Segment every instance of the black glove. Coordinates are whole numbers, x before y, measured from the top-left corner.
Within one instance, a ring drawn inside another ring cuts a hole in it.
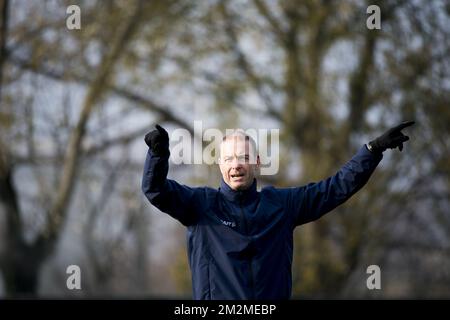
[[[403,129],[414,124],[414,121],[407,121],[402,123],[397,126],[390,129],[382,135],[374,140],[368,143],[367,146],[369,150],[375,153],[380,153],[384,152],[387,148],[394,149],[398,147],[401,152],[403,148],[403,142],[408,141],[409,137],[403,134],[401,131]]]
[[[167,131],[163,128],[157,124],[156,126],[156,130],[153,130],[145,135],[145,142],[149,147],[154,155],[159,156],[165,156],[170,154],[169,147],[169,137]]]

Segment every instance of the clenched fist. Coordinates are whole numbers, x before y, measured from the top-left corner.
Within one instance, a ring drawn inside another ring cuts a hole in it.
[[[163,128],[157,124],[156,129],[151,131],[145,135],[145,142],[151,150],[154,155],[159,156],[165,156],[170,154],[169,147],[169,137],[167,131]]]

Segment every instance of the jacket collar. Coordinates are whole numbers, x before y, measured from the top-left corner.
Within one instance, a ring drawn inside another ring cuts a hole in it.
[[[232,189],[222,178],[220,186],[219,191],[227,200],[234,202],[239,202],[243,203],[252,201],[252,200],[256,199],[257,195],[257,183],[256,179],[254,179],[252,184],[248,189],[237,191]]]

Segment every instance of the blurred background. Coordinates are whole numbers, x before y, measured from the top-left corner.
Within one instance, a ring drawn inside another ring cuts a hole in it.
[[[142,137],[158,123],[170,132],[181,127],[193,132],[194,121],[202,121],[203,128],[263,128],[280,130],[280,169],[277,175],[260,177],[259,185],[296,186],[328,177],[343,165],[363,144],[403,120],[415,120],[417,124],[404,132],[411,137],[402,153],[388,151],[368,184],[345,204],[318,221],[296,228],[293,269],[293,298],[450,298],[450,6],[447,1],[271,0],[58,1],[1,0],[0,63],[0,296],[4,298],[27,297],[106,297],[191,298],[190,272],[187,261],[184,227],[149,204],[139,188],[147,148]],[[220,176],[217,166],[171,164],[169,177],[187,185],[218,187]],[[381,30],[368,30],[366,8],[373,3],[381,8]],[[367,290],[367,266],[375,264],[381,268],[381,290]],[[75,3],[81,10],[81,30],[68,30],[66,8]],[[66,285],[68,265],[81,267],[81,290],[69,290]]]

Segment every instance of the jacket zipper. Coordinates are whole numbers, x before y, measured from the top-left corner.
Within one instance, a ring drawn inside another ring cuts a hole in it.
[[[251,291],[251,293],[250,300],[254,300],[254,281],[253,276],[252,257],[250,257],[249,260],[250,275],[249,280]],[[240,202],[239,200],[240,205],[240,209],[242,217],[244,224],[245,234],[248,236],[250,236],[248,227],[247,220],[244,213],[242,204],[243,202],[242,194],[240,194]]]

